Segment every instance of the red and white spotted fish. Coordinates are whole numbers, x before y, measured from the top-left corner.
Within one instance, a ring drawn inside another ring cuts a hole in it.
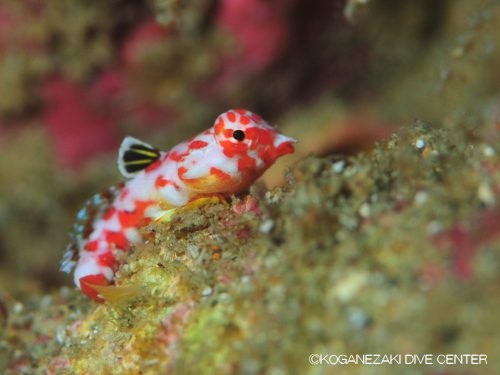
[[[92,197],[79,212],[70,243],[61,263],[61,270],[68,273],[74,269],[74,283],[89,297],[102,303],[105,298],[98,292],[105,286],[113,284],[114,275],[131,246],[141,241],[139,228],[161,216],[165,210],[183,206],[196,199],[212,195],[237,193],[247,188],[277,159],[286,154],[293,153],[295,140],[281,134],[257,115],[249,111],[237,109],[225,112],[217,118],[213,127],[165,152],[159,151],[150,145],[132,137],[126,137],[120,147],[118,165],[120,172],[129,180]]]

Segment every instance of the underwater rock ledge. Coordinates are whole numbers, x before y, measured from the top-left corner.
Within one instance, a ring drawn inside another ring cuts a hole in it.
[[[171,223],[155,223],[144,228],[145,243],[135,248],[117,274],[116,284],[125,292],[109,303],[97,305],[69,288],[21,302],[6,299],[2,320],[0,364],[6,373],[128,373],[132,374],[181,373],[241,373],[245,374],[328,373],[334,369],[310,366],[308,358],[311,353],[365,354],[481,353],[488,354],[488,367],[448,367],[441,365],[418,367],[425,373],[499,373],[500,364],[493,354],[500,351],[497,295],[500,291],[499,197],[499,142],[488,141],[490,132],[457,124],[452,128],[439,128],[423,123],[416,123],[399,131],[369,154],[346,159],[341,157],[303,159],[287,174],[287,185],[269,192],[258,186],[247,196],[179,212]],[[371,373],[371,366],[335,366],[335,373]],[[415,366],[386,366],[387,373],[415,373]]]

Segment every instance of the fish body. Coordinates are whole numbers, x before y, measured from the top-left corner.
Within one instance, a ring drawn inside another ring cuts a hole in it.
[[[247,188],[278,158],[294,151],[295,140],[281,134],[257,115],[247,110],[230,110],[220,115],[211,128],[165,152],[159,151],[144,142],[131,137],[125,138],[119,152],[118,168],[128,180],[90,199],[78,214],[71,241],[61,264],[61,270],[69,273],[74,269],[74,284],[91,298],[102,303],[104,298],[98,292],[98,286],[112,285],[115,272],[123,262],[130,246],[141,241],[139,228],[158,218],[165,210],[183,206],[201,197],[219,194],[235,194]]]

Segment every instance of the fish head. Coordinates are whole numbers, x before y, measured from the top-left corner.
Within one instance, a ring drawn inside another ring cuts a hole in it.
[[[224,155],[229,158],[237,158],[240,171],[251,170],[258,173],[262,172],[270,166],[280,157],[294,152],[294,144],[296,140],[280,133],[278,129],[270,125],[258,115],[250,111],[242,109],[230,110],[222,114],[216,119],[214,127],[214,134],[216,141],[221,148]]]

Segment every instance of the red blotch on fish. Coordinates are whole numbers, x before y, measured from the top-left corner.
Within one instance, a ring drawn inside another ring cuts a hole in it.
[[[93,240],[95,241],[90,241],[86,243],[84,247],[86,249],[84,250],[90,251],[92,252],[97,250],[98,248],[98,241],[97,241]]]
[[[234,143],[230,141],[221,141],[220,144],[223,149],[223,153],[228,157],[233,157],[239,154],[245,154],[248,148],[248,145],[242,142]]]
[[[160,167],[161,165],[161,160],[158,160],[156,161],[150,165],[145,169],[146,172],[150,172]]]
[[[242,172],[246,170],[254,170],[256,167],[256,163],[255,159],[249,156],[245,155],[242,155],[238,160],[238,169],[241,173]]]
[[[114,264],[115,266],[116,260],[116,259],[112,253],[110,252],[112,251],[108,251],[108,252],[101,254],[98,259],[100,264],[103,266],[106,266],[112,268]]]
[[[231,122],[235,122],[236,121],[236,117],[235,113],[231,111],[232,112],[228,112],[227,116],[229,121]]]
[[[136,208],[132,211],[118,211],[118,218],[120,223],[123,228],[131,228],[140,226],[140,225],[145,217],[145,210],[155,202],[149,201],[136,201],[135,206]]]
[[[208,144],[207,142],[199,140],[195,140],[190,143],[188,147],[191,149],[198,149],[206,147]]]
[[[103,218],[105,220],[109,220],[115,214],[116,210],[114,207],[111,207],[104,213]]]
[[[210,174],[218,177],[222,180],[227,180],[227,181],[231,180],[231,176],[223,171],[215,167],[211,167],[210,170]]]
[[[116,248],[124,250],[128,249],[128,241],[122,231],[106,231],[105,234],[105,238],[108,243],[113,244],[117,247]]]
[[[155,187],[160,188],[167,186],[170,182],[170,181],[166,179],[160,175],[159,175],[155,181]]]
[[[247,116],[243,115],[240,118],[240,123],[243,125],[247,125],[250,123],[250,119]]]

